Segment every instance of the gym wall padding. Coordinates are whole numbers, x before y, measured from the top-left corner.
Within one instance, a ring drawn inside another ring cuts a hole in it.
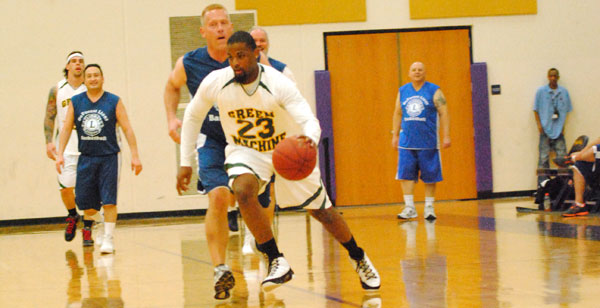
[[[472,91],[473,118],[475,150],[475,157],[477,192],[480,194],[491,193],[493,190],[493,180],[491,151],[490,128],[489,98],[488,93],[487,63],[473,63],[471,67]]]
[[[322,180],[326,187],[328,193],[331,200],[335,203],[336,197],[335,164],[334,156],[333,137],[331,106],[331,85],[329,72],[324,70],[319,70],[315,72],[316,117],[319,119],[322,131],[319,146],[319,165]]]

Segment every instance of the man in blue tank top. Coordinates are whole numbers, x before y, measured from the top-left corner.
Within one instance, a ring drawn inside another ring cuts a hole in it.
[[[113,235],[117,218],[117,210],[118,162],[120,149],[117,137],[116,126],[120,126],[129,144],[131,155],[131,167],[137,176],[142,170],[135,136],[122,101],[118,96],[103,90],[103,72],[98,64],[88,64],[84,70],[85,84],[88,91],[73,96],[69,105],[63,128],[59,136],[59,148],[56,163],[57,172],[61,173],[61,168],[64,163],[64,151],[74,125],[78,135],[78,147],[80,154],[77,167],[77,175],[75,188],[76,204],[84,212],[83,246],[90,246],[94,244],[91,228],[94,221],[92,217],[102,208],[104,209],[104,234],[100,251],[104,253],[114,253]]]
[[[433,205],[436,183],[442,181],[442,173],[439,149],[440,145],[439,134],[439,127],[441,127],[443,139],[441,144],[442,148],[448,148],[451,144],[449,129],[449,117],[445,98],[439,86],[425,80],[426,72],[422,62],[414,62],[409,69],[409,76],[410,82],[400,87],[393,116],[392,141],[392,146],[398,149],[399,155],[396,179],[400,180],[404,195],[405,206],[402,212],[398,215],[398,219],[409,219],[418,217],[414,204],[414,186],[419,176],[425,185],[425,206],[424,215],[427,220],[432,220],[436,219]]]
[[[283,73],[287,77],[295,83],[296,82],[293,74],[290,68],[284,63],[268,56],[270,44],[267,32],[263,28],[255,26],[249,31],[254,40],[260,52],[259,63],[270,66]]]
[[[203,124],[197,142],[199,178],[205,191],[208,192],[209,204],[205,221],[205,226],[208,248],[214,268],[215,294],[215,299],[225,299],[230,297],[229,291],[235,283],[231,269],[225,264],[227,244],[229,240],[227,216],[228,207],[235,204],[235,200],[228,187],[229,180],[224,168],[226,140],[221,125],[217,108],[211,108]],[[234,31],[226,8],[219,4],[211,4],[204,9],[201,16],[202,25],[200,31],[202,37],[206,39],[207,46],[187,53],[178,59],[173,70],[170,74],[165,88],[164,101],[167,115],[169,135],[176,143],[180,144],[180,136],[177,130],[181,128],[181,121],[176,117],[176,113],[180,97],[181,88],[186,85],[191,95],[195,94],[201,82],[210,72],[230,66],[227,60],[227,41]],[[262,207],[267,207],[270,202],[267,188],[260,198]],[[232,217],[237,225],[237,215]]]

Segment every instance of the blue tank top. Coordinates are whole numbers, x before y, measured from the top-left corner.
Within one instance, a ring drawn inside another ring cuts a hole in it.
[[[280,72],[284,72],[283,71],[287,65],[284,63],[275,59],[268,57],[269,64],[274,68]],[[257,60],[260,62],[261,57],[259,56]]]
[[[74,120],[78,136],[78,148],[82,155],[95,156],[101,156],[119,153],[120,149],[118,144],[116,132],[116,107],[120,97],[105,91],[97,102],[91,102],[86,92],[81,93],[72,97],[72,101],[74,109]]]
[[[219,69],[224,68],[229,66],[228,61],[221,63],[211,58],[207,51],[207,47],[202,47],[184,54],[183,63],[187,78],[186,84],[191,95],[194,96],[200,84],[207,75],[213,71]],[[218,110],[215,107],[211,108],[204,121],[201,129],[201,133],[223,144],[226,144],[225,136],[222,128],[220,122]]]
[[[438,143],[438,113],[433,101],[433,96],[440,87],[430,82],[425,82],[421,88],[417,92],[411,83],[406,84],[399,88],[402,110],[402,116],[401,129],[398,147],[409,149],[435,149],[439,147]]]
[[[268,59],[271,66],[280,72],[283,72],[284,68],[285,70],[286,64],[284,63],[269,57]]]

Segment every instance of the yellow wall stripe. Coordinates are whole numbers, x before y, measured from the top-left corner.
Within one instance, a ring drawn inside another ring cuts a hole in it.
[[[236,0],[236,10],[257,10],[258,25],[264,26],[279,25],[304,24],[328,23],[366,21],[366,0],[346,0],[342,1],[334,0],[306,0],[302,1],[292,0]]]
[[[504,15],[537,14],[537,0],[456,0],[452,1],[444,0],[410,0],[410,15],[411,19],[425,19],[438,18],[461,17],[487,16]]]

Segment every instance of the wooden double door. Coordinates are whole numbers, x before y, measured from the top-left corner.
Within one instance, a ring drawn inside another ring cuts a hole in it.
[[[444,181],[437,185],[436,200],[468,199],[477,197],[476,185],[473,123],[470,67],[471,63],[470,28],[453,29],[427,29],[380,33],[326,34],[327,65],[331,80],[331,102],[337,198],[336,205],[357,205],[397,203],[403,200],[400,182],[395,179],[397,164],[397,152],[391,143],[392,114],[399,86],[408,82],[408,69],[413,62],[418,61],[426,64],[427,80],[440,86],[448,101],[452,147],[441,150]],[[423,200],[423,185],[420,180],[415,189],[415,201]]]

